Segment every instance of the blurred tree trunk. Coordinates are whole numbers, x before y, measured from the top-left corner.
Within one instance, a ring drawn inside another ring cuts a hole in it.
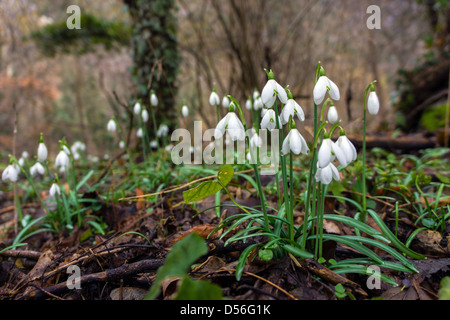
[[[132,73],[133,80],[136,85],[136,99],[141,99],[145,106],[149,106],[149,98],[150,90],[154,90],[158,97],[159,103],[157,110],[158,127],[161,123],[166,123],[173,130],[178,115],[177,108],[175,101],[177,89],[175,84],[180,58],[177,46],[177,38],[176,34],[177,26],[177,20],[174,14],[176,8],[174,0],[123,0],[128,7],[132,20],[132,57],[134,63]],[[152,122],[148,124],[152,127]]]

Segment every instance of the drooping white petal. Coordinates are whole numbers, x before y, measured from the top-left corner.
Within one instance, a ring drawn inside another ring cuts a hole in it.
[[[141,106],[139,102],[135,102],[137,103],[135,104],[133,110],[136,115],[139,115],[141,111]]]
[[[250,99],[247,99],[245,105],[245,106],[247,110],[251,110],[253,106],[252,107],[252,103]]]
[[[378,114],[379,109],[380,105],[379,100],[375,91],[371,91],[369,94],[368,100],[367,109],[371,115],[375,115]]]
[[[346,157],[347,161],[348,164],[352,161],[356,160],[357,156],[357,152],[356,149],[349,139],[344,135],[339,137],[336,143],[344,153]]]
[[[226,108],[229,108],[230,104],[230,102],[229,98],[225,95],[222,100],[222,106]]]
[[[261,97],[258,96],[255,101],[253,106],[254,110],[259,110],[263,108],[264,107]]]
[[[49,192],[50,196],[54,197],[57,193],[59,195],[61,194],[59,186],[55,183],[53,183],[50,188]]]
[[[333,176],[331,175],[333,174],[332,171],[331,167],[328,165],[324,168],[322,168],[320,175],[320,182],[324,184],[328,184],[331,183],[332,179]]]
[[[323,169],[324,168],[332,161],[332,156],[331,152],[332,142],[330,139],[324,139],[319,149],[318,156],[318,161],[319,167]]]
[[[45,161],[47,159],[48,153],[47,147],[46,147],[44,143],[40,142],[38,146],[37,155],[39,161]]]
[[[185,105],[183,105],[181,109],[181,114],[185,117],[187,117],[189,114],[189,110],[187,106]]]
[[[112,119],[110,119],[107,124],[107,129],[109,132],[113,132],[116,131],[116,124],[114,120]]]
[[[332,171],[332,175],[333,179],[335,179],[337,181],[341,180],[340,179],[339,171],[337,169],[334,165],[335,164],[331,163],[329,165]]]
[[[158,105],[158,99],[155,93],[152,93],[150,99],[151,105],[155,107],[156,106]]]
[[[280,101],[285,105],[288,100],[287,94],[285,89],[275,81],[276,85],[276,90],[278,94],[277,95]]]
[[[209,98],[209,102],[211,106],[215,106],[220,105],[220,99],[218,95],[215,91],[212,91]]]
[[[327,88],[328,82],[328,78],[325,76],[321,76],[316,83],[313,90],[313,96],[315,104],[318,105],[322,102],[328,89]]]
[[[336,157],[343,167],[346,167],[348,163],[347,160],[346,156],[339,146],[335,143],[331,142],[332,151]]]
[[[329,123],[334,124],[339,120],[338,114],[335,106],[330,106],[330,107],[327,114],[327,119]]]
[[[55,167],[58,168],[60,167],[67,168],[69,167],[69,163],[70,161],[68,156],[66,152],[62,150],[58,153],[58,154],[55,160]]]
[[[273,80],[268,80],[262,91],[261,96],[262,101],[264,105],[268,108],[272,107],[275,101],[276,97],[275,91],[276,85],[274,85],[275,80],[271,79]]]
[[[145,108],[143,111],[142,109],[141,115],[143,122],[147,122],[149,118],[149,114],[147,110]]]
[[[333,80],[328,79],[329,85],[329,94],[331,98],[332,99],[336,101],[340,100],[340,94],[338,86],[332,81]]]
[[[274,110],[272,109],[268,109],[261,121],[261,129],[266,129],[270,131],[271,131],[276,128],[276,118],[275,120],[276,115]]]

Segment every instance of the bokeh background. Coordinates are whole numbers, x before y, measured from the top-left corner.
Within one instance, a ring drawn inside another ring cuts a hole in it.
[[[360,131],[364,89],[374,79],[381,104],[381,113],[369,120],[369,132],[391,135],[396,132],[436,132],[444,127],[446,104],[448,99],[450,11],[447,0],[224,0],[105,0],[99,1],[77,0],[0,0],[0,154],[2,162],[6,162],[8,154],[26,151],[34,155],[39,134],[43,133],[51,154],[59,149],[58,140],[65,137],[70,144],[79,139],[86,144],[88,154],[102,156],[119,143],[106,130],[106,123],[113,114],[127,125],[127,113],[122,104],[131,106],[140,98],[147,107],[149,90],[154,89],[161,101],[156,111],[158,122],[168,124],[172,130],[177,126],[192,128],[194,120],[204,120],[204,130],[216,124],[215,109],[208,104],[209,95],[215,83],[220,97],[229,93],[243,104],[255,88],[261,91],[266,81],[265,68],[272,69],[278,82],[284,86],[288,85],[305,112],[307,120],[298,126],[308,132],[313,112],[312,93],[316,63],[320,60],[328,75],[340,87],[341,99],[336,105],[346,130],[356,134]],[[78,5],[81,10],[81,30],[69,30],[66,26],[69,5]],[[369,30],[366,23],[371,14],[366,11],[371,4],[381,8],[381,29]],[[179,111],[183,102],[190,107],[189,118],[181,118]],[[14,127],[16,122],[17,132],[14,143]]]

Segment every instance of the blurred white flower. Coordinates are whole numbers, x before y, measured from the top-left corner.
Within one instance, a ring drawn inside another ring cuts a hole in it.
[[[216,127],[214,135],[215,139],[220,139],[227,131],[233,141],[240,140],[245,140],[245,132],[244,127],[241,121],[233,110],[235,108],[231,108],[232,111],[228,112],[226,116],[220,120]]]
[[[2,180],[4,181],[8,181],[15,182],[19,179],[18,178],[19,171],[14,165],[10,164],[4,170],[2,174]]]
[[[330,106],[327,115],[327,119],[329,123],[334,124],[337,122],[338,122],[339,119],[337,110],[335,106]]]
[[[181,109],[181,115],[182,113],[183,117],[187,117],[189,114],[189,110],[187,106],[185,105],[183,105]]]
[[[213,90],[210,95],[209,100],[209,102],[211,106],[215,106],[220,105],[220,99],[216,91],[214,90]]]
[[[112,119],[110,119],[107,124],[107,130],[110,132],[115,132],[117,128],[116,129],[116,124],[114,120]]]
[[[286,103],[281,112],[280,118],[281,120],[281,124],[286,125],[289,121],[290,117],[294,118],[295,114],[296,115],[300,121],[304,121],[305,117],[304,112],[300,105],[294,100],[293,99],[289,99]]]
[[[141,111],[141,104],[138,102],[136,102],[134,106],[133,111],[136,115],[139,115]]]
[[[230,104],[230,99],[226,96],[228,95],[225,95],[222,100],[222,106],[226,108],[229,108]]]
[[[50,188],[49,191],[49,195],[53,197],[57,194],[59,195],[61,194],[60,187],[55,183],[53,183]]]
[[[155,93],[154,92],[153,90],[151,93],[150,100],[150,102],[153,107],[155,107],[158,105],[158,101],[159,102],[157,97]]]
[[[142,128],[139,128],[136,133],[136,135],[138,138],[142,138],[143,136],[143,132]]]
[[[31,176],[35,176],[36,174],[43,175],[45,173],[45,169],[40,162],[36,162],[33,166],[30,167],[30,174]]]
[[[331,183],[332,179],[339,181],[340,179],[339,173],[336,167],[330,162],[328,165],[323,168],[318,167],[315,177],[316,181],[326,185],[330,183]]]
[[[367,109],[371,115],[375,115],[378,114],[379,109],[380,105],[379,100],[375,91],[371,91],[369,94],[367,106]]]
[[[146,123],[149,119],[149,114],[147,110],[145,109],[143,109],[141,113],[141,116],[144,123]]]
[[[61,168],[68,169],[70,161],[68,156],[66,152],[63,150],[61,150],[58,154],[55,160],[55,167],[57,168]]]

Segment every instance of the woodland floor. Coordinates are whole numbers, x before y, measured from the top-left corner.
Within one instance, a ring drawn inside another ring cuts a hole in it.
[[[101,215],[108,226],[109,233],[103,236],[89,235],[87,229],[75,229],[69,234],[41,233],[28,239],[28,246],[0,253],[0,300],[11,300],[50,299],[55,300],[139,300],[147,293],[156,275],[156,271],[164,262],[166,256],[174,242],[193,231],[206,238],[219,221],[213,209],[197,216],[190,206],[183,205],[182,189],[173,193],[160,196],[157,202],[124,202],[112,205],[104,203],[95,215]],[[366,286],[367,276],[354,274],[339,275],[313,260],[294,260],[289,257],[264,262],[258,257],[248,263],[239,282],[235,278],[235,268],[240,254],[249,244],[265,239],[254,239],[245,243],[233,243],[228,246],[214,234],[207,241],[209,252],[198,261],[198,265],[189,273],[190,277],[205,279],[220,286],[225,298],[237,300],[336,300],[335,287],[340,282],[358,300],[381,298],[388,300],[437,300],[442,277],[450,276],[450,227],[447,223],[444,234],[430,230],[420,233],[411,244],[412,249],[426,256],[426,260],[412,261],[420,272],[416,274],[382,269],[383,273],[398,283],[396,288],[381,281],[381,288],[370,290]],[[323,255],[327,259],[359,258],[361,254],[339,243],[326,241]],[[253,206],[259,203],[254,193],[235,187],[245,181],[235,180],[236,184],[228,188],[238,203]],[[395,222],[394,205],[391,201],[377,200],[376,207],[383,220],[393,232]],[[4,192],[0,210],[0,225],[11,224],[14,212],[12,194]],[[410,234],[417,228],[411,216],[401,213],[398,225],[398,238],[404,243]],[[346,216],[353,216],[356,210],[351,206],[333,199],[327,199],[325,213],[343,212]],[[67,269],[69,265],[77,265],[81,271],[81,289],[70,290],[66,283],[69,275]],[[324,221],[325,232],[340,235],[353,234],[353,230],[347,226],[333,221]],[[29,214],[34,217],[42,216],[44,212],[38,203],[29,202],[22,205],[24,215]],[[176,290],[177,278],[163,284],[163,289],[158,299],[169,299]],[[197,211],[214,205],[214,196],[197,203]],[[295,213],[296,223],[301,224],[304,214],[299,208]],[[238,212],[233,208],[227,208],[221,218]],[[388,261],[391,256],[374,248],[375,252]],[[222,203],[231,203],[226,195],[222,195]],[[276,206],[277,197],[273,196],[268,199]],[[14,233],[11,227],[7,234],[13,240]],[[368,224],[377,229],[376,224],[369,220]],[[85,197],[96,197],[96,194],[85,194]],[[449,160],[448,152],[444,157],[444,162]],[[262,182],[267,185],[273,177]],[[146,236],[150,243],[142,237],[138,233]]]

